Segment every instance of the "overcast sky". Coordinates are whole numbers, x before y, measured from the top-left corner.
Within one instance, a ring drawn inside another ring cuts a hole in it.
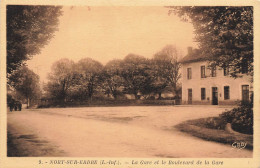
[[[59,31],[55,32],[55,37],[51,39],[50,43],[42,49],[41,54],[34,56],[32,60],[27,61],[28,67],[40,76],[41,80],[47,82],[47,75],[50,71],[51,65],[56,61],[62,58],[67,58],[75,61],[75,62],[85,57],[89,57],[105,64],[110,60],[115,59],[122,59],[129,53],[135,53],[150,58],[165,46],[169,44],[176,45],[183,53],[185,55],[188,46],[196,47],[196,43],[194,41],[193,26],[189,23],[183,22],[175,15],[168,15],[168,9],[163,7],[120,7],[113,6],[109,7],[63,7],[63,16],[60,17]]]

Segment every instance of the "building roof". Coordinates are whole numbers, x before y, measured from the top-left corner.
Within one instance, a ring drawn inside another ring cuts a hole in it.
[[[208,60],[208,58],[204,55],[197,49],[194,49],[190,51],[185,57],[180,60],[180,63],[186,63],[195,62]]]

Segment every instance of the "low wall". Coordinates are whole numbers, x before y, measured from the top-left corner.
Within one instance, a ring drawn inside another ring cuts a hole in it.
[[[170,105],[175,105],[177,102],[177,104],[180,102],[173,100],[91,100],[93,101],[77,102],[67,102],[63,104],[47,103],[43,103],[38,105],[38,108],[57,107],[77,107],[94,106],[143,106],[147,105],[151,106]]]
[[[225,101],[227,100],[223,101],[218,101],[218,105],[237,105],[239,102],[238,101],[230,100]],[[208,101],[210,100],[206,101],[192,101],[192,104],[191,105],[212,105],[212,101]],[[182,101],[182,104],[187,105],[189,105],[188,102],[189,101]]]

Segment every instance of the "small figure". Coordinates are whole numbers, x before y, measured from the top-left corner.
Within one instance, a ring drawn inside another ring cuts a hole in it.
[[[10,112],[12,112],[15,106],[15,102],[14,99],[11,99],[11,101],[9,103]]]
[[[20,101],[16,101],[16,110],[17,110],[21,111],[22,107],[22,105]]]

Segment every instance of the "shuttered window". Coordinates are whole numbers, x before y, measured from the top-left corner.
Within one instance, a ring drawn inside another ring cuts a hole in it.
[[[229,74],[229,69],[230,68],[226,67],[222,70],[224,71],[224,76],[228,76]]]
[[[205,100],[206,98],[206,89],[205,88],[201,88],[201,100]]]
[[[249,102],[249,85],[242,85],[242,101],[245,102]]]
[[[187,68],[187,79],[191,79],[192,77],[192,73],[191,68]]]
[[[205,66],[201,66],[201,78],[205,78],[206,77],[205,72]]]
[[[228,86],[224,86],[224,100],[226,100],[230,99],[230,87]]]
[[[211,69],[211,75],[212,77],[216,77],[216,66],[213,66]]]

